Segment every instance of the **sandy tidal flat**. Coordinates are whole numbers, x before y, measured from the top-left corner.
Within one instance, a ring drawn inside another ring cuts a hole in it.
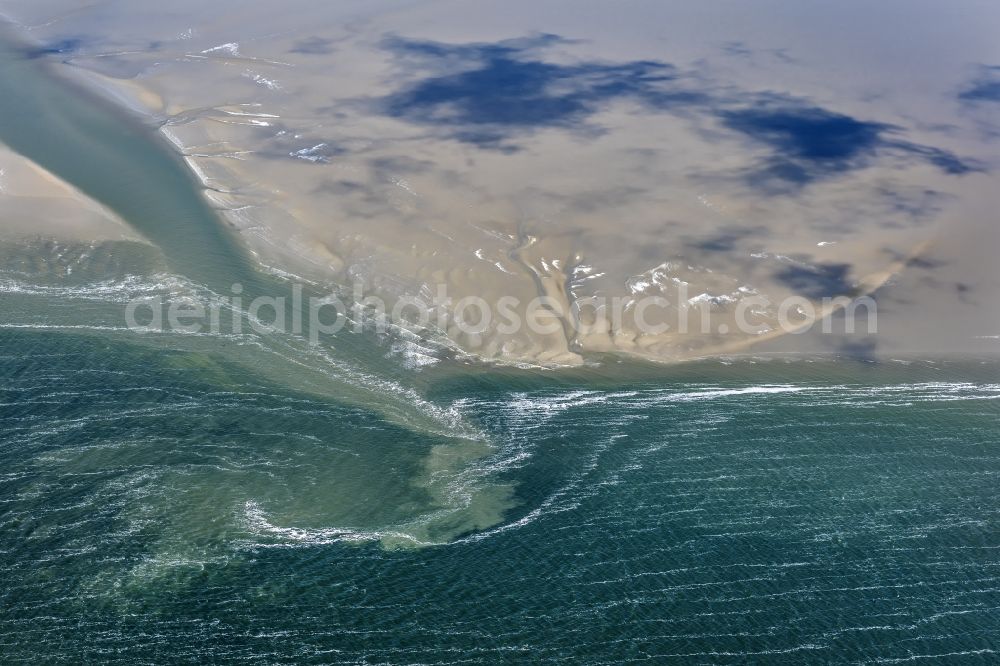
[[[815,15],[734,4],[701,10],[638,2],[625,11],[610,5],[573,13],[562,3],[514,3],[503,10],[463,2],[292,4],[99,2],[80,8],[65,2],[13,2],[3,7],[37,41],[44,56],[62,60],[149,114],[202,182],[206,196],[266,266],[322,284],[362,284],[365,294],[430,301],[443,285],[449,297],[439,332],[458,348],[493,360],[546,365],[579,364],[591,353],[628,353],[666,361],[730,352],[755,345],[828,351],[861,346],[872,353],[929,348],[968,349],[999,327],[993,307],[1000,279],[981,248],[997,240],[990,213],[996,203],[989,105],[964,97],[994,53],[987,27],[967,8],[916,7],[893,31],[871,28],[900,8],[890,4],[860,20],[858,6],[818,9]],[[851,296],[877,291],[881,303],[926,302],[919,316],[941,312],[948,329],[915,326],[912,308],[884,307],[879,338],[775,336],[782,299]],[[558,315],[550,332],[504,331],[497,320],[472,335],[455,324],[455,303],[477,296],[492,306],[510,296],[521,320],[533,298],[550,298]],[[740,331],[734,319],[738,302],[751,294],[770,303],[754,309],[755,332]],[[621,321],[601,319],[585,304],[622,302]],[[694,306],[708,309],[708,324],[684,332],[679,325]],[[651,295],[670,302],[642,313],[647,325],[637,323],[635,303]],[[954,35],[945,50],[920,39],[931,28]]]

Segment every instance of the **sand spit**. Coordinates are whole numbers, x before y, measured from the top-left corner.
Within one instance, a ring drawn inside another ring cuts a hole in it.
[[[913,85],[890,66],[856,77],[859,54],[842,53],[836,33],[814,43],[798,41],[799,25],[763,32],[745,60],[717,47],[730,36],[705,13],[683,17],[708,33],[694,41],[653,7],[635,13],[643,27],[519,6],[503,15],[447,3],[407,6],[373,3],[244,7],[230,2],[159,7],[149,3],[102,2],[68,15],[59,3],[9,2],[8,9],[43,44],[59,45],[60,34],[87,36],[50,52],[150,115],[199,178],[211,203],[241,234],[262,264],[286,275],[328,285],[362,285],[364,295],[429,302],[444,287],[450,300],[432,308],[445,321],[438,332],[459,349],[492,361],[545,366],[578,365],[591,355],[626,354],[670,362],[780,341],[778,305],[790,297],[803,297],[823,312],[822,298],[885,291],[898,271],[952,263],[929,244],[915,263],[912,249],[947,232],[986,226],[983,202],[991,200],[990,154],[954,105]],[[474,334],[457,325],[456,304],[477,297],[494,309],[506,297],[521,321],[539,296],[547,299],[552,326],[543,333],[492,321]],[[915,54],[922,62],[932,56],[943,80],[961,75],[962,64],[982,57],[974,40],[959,40],[967,53]],[[995,284],[998,276],[992,267],[968,266],[939,282]],[[753,296],[767,302],[754,308],[755,331],[742,331],[735,320],[740,302]],[[768,55],[791,40],[810,63]],[[609,321],[592,303],[621,303],[621,321]],[[654,296],[671,304],[643,311],[644,325],[637,321],[639,303]],[[925,280],[907,298],[943,298]],[[680,331],[682,320],[699,317],[697,330]],[[908,35],[881,36],[903,49]],[[832,133],[829,145],[814,137]]]
[[[28,159],[0,145],[0,218],[3,222],[0,233],[5,240],[28,240],[40,237],[74,241],[140,240],[140,236],[111,211]]]

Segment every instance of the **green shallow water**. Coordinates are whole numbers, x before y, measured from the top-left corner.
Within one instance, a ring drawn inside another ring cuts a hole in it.
[[[406,368],[390,343],[347,333],[318,348],[279,333],[137,334],[123,328],[123,303],[140,295],[208,299],[238,279],[253,293],[281,293],[289,287],[254,270],[178,161],[147,128],[71,86],[16,49],[5,48],[0,65],[0,97],[0,138],[116,210],[155,244],[7,244],[0,253],[0,577],[0,652],[5,663],[492,663],[496,662],[651,663],[995,663],[1000,644],[1000,535],[995,494],[1000,466],[1000,366],[996,360],[919,360],[871,364],[850,361],[741,359],[658,368],[617,364],[557,374],[488,369],[446,361],[418,371]]]
[[[238,280],[254,282],[258,277],[250,270],[237,238],[220,221],[197,190],[195,180],[179,156],[167,149],[167,144],[146,125],[108,101],[90,93],[75,82],[59,76],[45,58],[31,57],[29,48],[20,43],[7,27],[0,24],[0,125],[0,141],[24,155],[118,213],[127,222],[164,251],[172,269],[219,292]]]
[[[704,363],[676,377],[579,390],[550,379],[499,380],[489,375],[443,378],[430,390],[431,400],[487,432],[496,448],[464,470],[511,489],[502,521],[455,535],[446,525],[423,533],[427,547],[366,532],[367,526],[405,524],[416,512],[434,510],[428,462],[441,439],[390,425],[371,414],[264,381],[240,367],[187,352],[165,353],[96,337],[20,330],[4,333],[0,409],[4,432],[0,556],[4,580],[0,643],[7,662],[250,663],[430,663],[674,661],[678,663],[900,663],[949,654],[962,663],[994,663],[1000,633],[1000,539],[996,501],[1000,391],[995,364],[940,363],[880,368],[829,363]],[[446,472],[447,481],[460,493],[463,475]]]

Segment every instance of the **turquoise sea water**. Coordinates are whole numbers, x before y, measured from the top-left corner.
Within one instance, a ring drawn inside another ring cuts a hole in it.
[[[419,371],[408,369],[390,343],[346,333],[317,348],[278,333],[138,334],[125,329],[121,314],[127,299],[150,294],[204,299],[238,279],[254,294],[287,290],[285,283],[258,273],[197,194],[194,182],[152,132],[49,74],[44,63],[7,48],[0,70],[0,139],[115,209],[154,243],[61,244],[54,241],[5,245],[0,253],[0,448],[0,654],[4,663],[623,663],[995,663],[1000,646],[1000,539],[996,493],[1000,462],[1000,364],[990,359],[902,359],[877,364],[848,360],[742,358],[659,368],[616,364],[556,373],[491,369],[447,360]]]
[[[192,354],[155,352],[98,338],[20,331],[3,334],[3,381],[2,613],[0,642],[6,661],[121,661],[127,663],[486,663],[500,661],[619,663],[624,660],[689,663],[934,663],[933,655],[951,655],[954,663],[994,663],[1000,639],[997,485],[1000,388],[995,365],[922,363],[892,368],[773,363],[689,366],[677,378],[585,390],[538,378],[462,377],[437,384],[430,399],[481,429],[495,448],[463,472],[512,488],[501,523],[439,538],[440,545],[385,544],[363,532],[409,520],[415,508],[434,510],[425,486],[427,457],[442,438],[392,426],[372,413],[301,394],[224,364],[191,373]],[[464,484],[459,473],[446,480],[458,493]]]

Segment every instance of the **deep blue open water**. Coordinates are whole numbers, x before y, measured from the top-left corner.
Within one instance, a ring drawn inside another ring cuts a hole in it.
[[[133,125],[14,50],[1,49],[0,139],[114,209],[152,243],[9,243],[0,247],[0,657],[2,663],[310,663],[435,664],[484,663],[997,663],[1000,646],[1000,535],[997,494],[1000,459],[1000,366],[995,359],[904,359],[874,363],[837,359],[740,358],[659,368],[618,364],[561,372],[502,370],[448,360],[419,370],[406,367],[388,342],[347,333],[317,348],[281,334],[136,334],[122,324],[125,302],[156,294],[204,301],[238,279],[250,294],[285,292],[289,286],[257,272],[197,193],[195,183],[147,127]]]

